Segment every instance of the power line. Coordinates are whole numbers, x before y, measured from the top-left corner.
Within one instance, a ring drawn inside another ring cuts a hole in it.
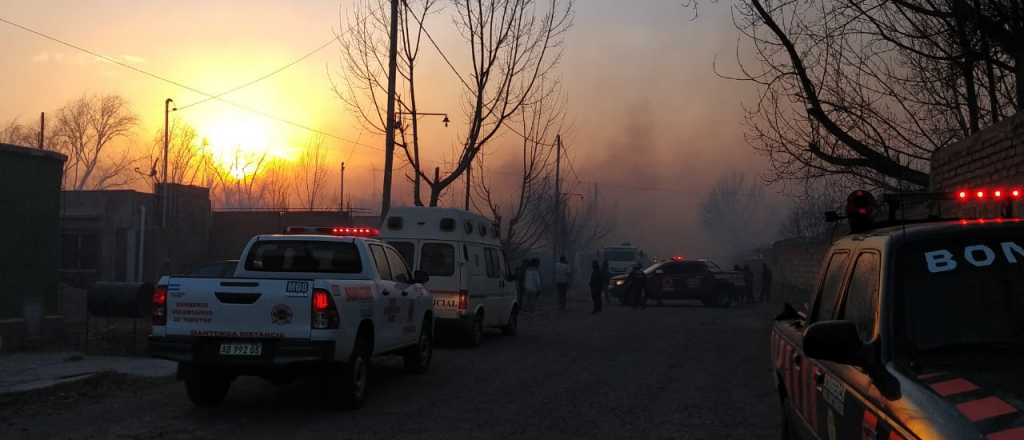
[[[454,66],[426,28],[423,22],[415,13],[411,8],[406,1],[402,1],[405,8],[416,21],[432,45],[467,89],[474,90]]]
[[[177,108],[177,111],[181,111],[213,100],[222,98],[224,96],[235,92],[267,79],[281,72],[290,68],[322,50],[338,40],[341,36],[334,36],[316,48],[308,52],[304,55],[279,68],[259,77],[240,85],[220,93]]]
[[[285,124],[341,141],[380,151],[384,148],[364,144],[292,121],[281,118],[263,111],[246,106],[206,92],[177,81],[149,72],[116,59],[72,43],[0,17],[0,21],[14,27],[79,51],[83,52],[111,63],[149,77],[230,105],[241,110],[255,114]]]
[[[405,8],[416,21],[432,45],[452,71],[459,79],[469,92],[473,92],[474,89],[455,67],[443,50],[440,47],[425,26],[423,22],[415,13],[407,3],[403,1]],[[515,129],[511,124],[502,124],[508,129],[526,141],[532,142],[542,146],[550,147],[554,147],[554,143],[547,143],[529,137]]]

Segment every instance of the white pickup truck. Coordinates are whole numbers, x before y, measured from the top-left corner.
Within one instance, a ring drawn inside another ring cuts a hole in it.
[[[179,378],[184,380],[189,398],[199,406],[214,406],[223,401],[233,379],[241,375],[261,376],[275,383],[286,383],[301,375],[315,375],[323,379],[325,396],[332,407],[359,408],[366,397],[369,360],[374,355],[397,354],[404,356],[405,368],[413,372],[426,372],[431,360],[434,322],[431,293],[422,285],[428,278],[424,272],[412,273],[399,253],[390,245],[371,238],[377,231],[369,228],[314,228],[290,227],[285,235],[260,235],[251,239],[240,258],[234,278],[162,277],[153,295],[153,325],[148,347],[152,356],[179,362]]]

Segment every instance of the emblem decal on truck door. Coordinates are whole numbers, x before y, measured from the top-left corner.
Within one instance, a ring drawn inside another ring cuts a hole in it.
[[[291,323],[293,318],[293,312],[290,306],[283,304],[275,304],[271,311],[271,318],[273,323],[279,325],[283,325]]]

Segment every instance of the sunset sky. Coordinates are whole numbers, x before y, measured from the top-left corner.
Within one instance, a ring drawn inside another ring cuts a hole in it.
[[[719,175],[732,168],[757,176],[765,165],[743,141],[742,103],[753,98],[751,86],[715,77],[712,64],[717,56],[721,70],[734,69],[737,34],[729,17],[729,2],[705,5],[698,20],[676,0],[577,0],[575,25],[568,36],[561,73],[568,94],[570,126],[565,137],[575,172],[567,180],[589,194],[595,181],[604,197],[619,207],[620,238],[653,243],[662,235],[695,236],[698,199]],[[339,26],[339,9],[351,8],[352,0],[252,1],[149,0],[145,2],[105,0],[0,1],[0,17],[99,52],[164,77],[215,94],[265,74],[326,43]],[[0,66],[5,83],[0,89],[0,123],[15,118],[35,122],[40,111],[51,111],[83,93],[115,93],[126,97],[141,120],[140,143],[148,144],[162,124],[164,98],[172,97],[180,108],[204,97],[0,23]],[[380,147],[384,140],[361,132],[352,116],[331,92],[328,71],[339,76],[338,45],[334,44],[278,75],[225,97],[242,105],[351,140]],[[239,144],[292,158],[309,137],[309,132],[212,100],[177,113],[214,146]],[[459,82],[430,47],[423,50],[420,82],[432,83],[422,110],[450,112],[454,123],[448,128],[426,121],[428,160],[445,161],[460,137]],[[359,204],[373,208],[383,161],[381,152],[328,137],[332,163],[347,160],[349,193]],[[458,66],[465,66],[465,50],[445,13],[429,19],[426,26]],[[489,149],[486,163],[498,170],[516,170],[517,149],[503,148],[515,140],[508,135]],[[664,219],[646,227],[644,237],[630,237],[620,228],[635,214],[664,214]],[[702,239],[693,238],[695,253],[708,251]],[[407,191],[397,191],[397,204],[412,200]],[[654,197],[668,202],[657,208],[648,207]],[[637,193],[649,203],[637,203]]]

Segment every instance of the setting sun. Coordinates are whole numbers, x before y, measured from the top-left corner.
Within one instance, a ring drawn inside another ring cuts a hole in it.
[[[226,113],[216,117],[202,120],[196,123],[199,134],[211,155],[216,166],[236,179],[241,179],[256,172],[259,162],[277,159],[292,161],[298,153],[297,149],[290,146],[284,135],[269,122],[257,116]]]

